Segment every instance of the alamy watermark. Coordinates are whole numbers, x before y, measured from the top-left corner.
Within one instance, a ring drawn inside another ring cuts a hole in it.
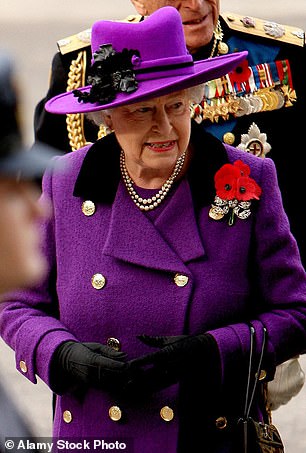
[[[11,437],[5,439],[4,445],[6,453],[29,452],[39,453],[82,452],[101,452],[105,451],[129,453],[133,453],[133,443],[132,439],[121,439],[99,438],[88,438],[84,439],[72,438],[37,438],[33,439],[27,438],[19,438]]]

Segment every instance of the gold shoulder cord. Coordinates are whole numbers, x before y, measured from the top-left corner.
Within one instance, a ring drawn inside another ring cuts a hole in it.
[[[72,150],[73,151],[85,146],[86,142],[84,134],[84,114],[67,114],[66,119],[67,128],[68,132],[69,143]],[[86,60],[86,51],[80,51],[76,59],[71,61],[70,69],[68,75],[67,87],[67,91],[71,91],[80,87],[84,86],[85,82]]]
[[[89,143],[85,138],[84,127],[84,114],[77,113],[77,114],[66,114],[66,120],[69,142],[72,151],[78,150],[84,146]],[[85,85],[85,79],[87,60],[86,56],[86,52],[87,51],[83,50],[78,53],[77,59],[72,60],[69,71],[68,76],[67,87],[67,91],[71,91],[80,88]],[[104,126],[100,126],[98,137],[99,139],[106,135],[106,129]]]

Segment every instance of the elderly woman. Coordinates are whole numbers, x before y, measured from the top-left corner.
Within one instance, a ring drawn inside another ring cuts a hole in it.
[[[262,366],[258,367],[262,382],[272,379],[276,365],[306,350],[306,293],[305,276],[281,201],[273,161],[260,159],[227,146],[190,124],[189,105],[198,89],[191,87],[232,70],[246,55],[239,53],[194,63],[186,50],[180,15],[173,7],[167,7],[159,10],[142,23],[134,24],[103,21],[95,24],[92,31],[93,58],[90,85],[77,92],[59,95],[48,103],[48,111],[56,113],[86,112],[115,131],[91,146],[60,158],[68,165],[65,172],[45,175],[43,196],[52,199],[54,218],[42,224],[46,236],[45,251],[49,264],[49,277],[37,288],[11,295],[2,312],[1,326],[3,338],[16,352],[17,369],[34,383],[38,374],[57,395],[53,437],[88,442],[83,448],[123,450],[136,453],[215,452],[237,453],[236,432],[237,420],[244,415],[250,351],[253,344],[254,367],[262,354]],[[262,394],[257,390],[250,413],[259,420],[265,418]]]

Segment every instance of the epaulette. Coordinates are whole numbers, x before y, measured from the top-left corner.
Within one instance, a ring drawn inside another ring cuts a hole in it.
[[[58,41],[57,44],[58,48],[62,55],[68,54],[68,53],[83,49],[90,46],[91,40],[91,30],[90,28],[73,35],[72,35]],[[143,16],[139,15],[129,15],[124,19],[119,22],[139,22]]]
[[[230,29],[256,36],[267,38],[282,42],[300,46],[303,47],[305,44],[305,32],[299,28],[286,25],[282,25],[272,21],[269,21],[249,16],[244,16],[229,12],[222,13],[222,17]]]

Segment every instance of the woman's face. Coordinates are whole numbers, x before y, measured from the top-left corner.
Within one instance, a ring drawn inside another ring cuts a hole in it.
[[[117,139],[121,146],[125,154],[126,163],[131,177],[147,172],[148,173],[152,172],[152,177],[168,177],[172,170],[179,156],[187,149],[190,135],[189,90],[183,90],[154,99],[116,108],[111,111],[109,116],[110,122],[109,126],[114,129]]]
[[[173,6],[178,10],[182,18],[185,37],[188,49],[192,53],[196,52],[199,48],[208,44],[212,38],[214,29],[219,16],[219,0],[144,0],[141,2],[133,2],[137,10],[139,9],[139,4],[143,4],[144,8],[143,12],[149,15],[158,9],[165,6]]]
[[[37,229],[36,221],[47,213],[47,207],[38,204],[39,191],[32,183],[26,182],[17,182],[11,179],[0,178],[0,207],[1,211],[0,218],[0,293],[6,292],[16,288],[31,285],[38,282],[43,277],[46,270],[46,264],[40,250],[40,236]]]

